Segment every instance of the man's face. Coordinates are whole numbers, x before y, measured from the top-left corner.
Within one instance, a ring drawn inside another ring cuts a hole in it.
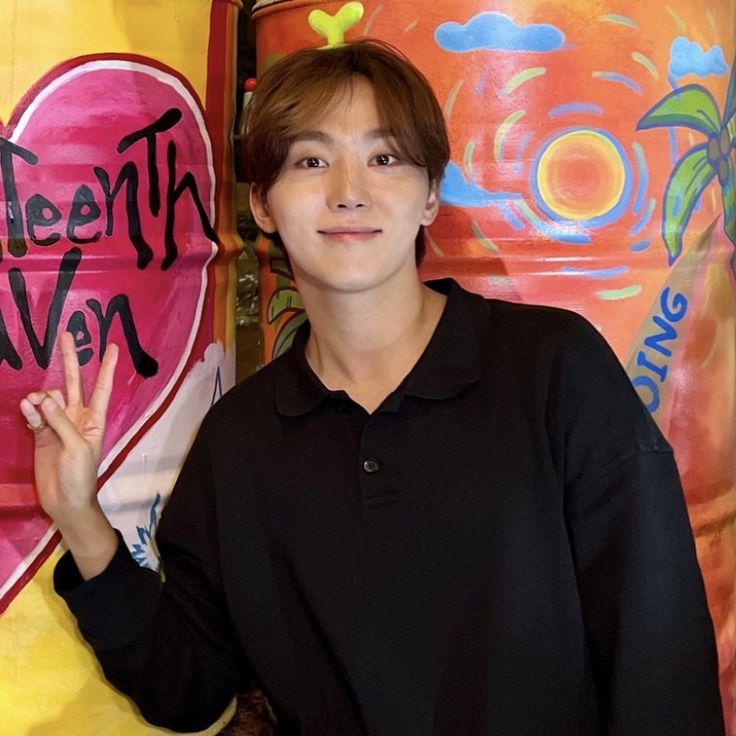
[[[289,255],[291,266],[298,285],[309,284],[320,290],[343,292],[365,291],[396,279],[415,278],[415,237],[420,226],[431,224],[438,211],[438,188],[430,186],[426,170],[401,159],[396,144],[380,122],[371,85],[358,76],[350,88],[340,91],[324,114],[297,137],[292,144],[281,172],[264,199],[252,193],[251,204],[256,223],[266,232],[278,231]]]

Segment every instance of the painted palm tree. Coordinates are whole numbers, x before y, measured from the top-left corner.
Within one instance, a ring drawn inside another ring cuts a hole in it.
[[[269,271],[276,276],[275,289],[269,299],[266,310],[266,321],[273,326],[277,333],[272,352],[271,359],[275,359],[285,352],[290,348],[297,330],[306,319],[306,315],[301,298],[294,285],[290,266],[282,245],[277,240],[268,240],[268,249]]]
[[[678,88],[663,98],[640,119],[636,130],[644,130],[659,127],[683,127],[692,129],[706,136],[706,141],[689,149],[676,164],[665,189],[662,233],[671,264],[681,255],[683,234],[702,194],[716,176],[722,190],[724,231],[736,248],[736,168],[732,151],[736,150],[736,61],[733,66],[727,91],[723,117],[711,92],[701,85],[693,84]],[[732,259],[732,267],[736,274],[736,250]]]

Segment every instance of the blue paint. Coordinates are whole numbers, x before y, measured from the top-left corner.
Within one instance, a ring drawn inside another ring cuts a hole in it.
[[[678,338],[678,331],[676,325],[686,316],[688,308],[688,300],[682,293],[676,292],[672,297],[670,287],[665,287],[660,294],[659,313],[652,317],[651,322],[654,328],[644,338],[643,343],[644,349],[639,350],[636,356],[636,365],[638,369],[631,381],[649,412],[654,414],[661,405],[661,385],[665,383],[668,374],[669,362],[673,354],[671,346]]]
[[[159,522],[161,509],[159,508],[162,498],[160,493],[156,493],[149,512],[149,520],[148,526],[136,526],[139,543],[134,543],[131,547],[131,555],[138,565],[145,568],[151,569],[157,572],[160,568],[160,562],[157,548],[155,542],[155,533]]]
[[[523,172],[524,156],[525,152],[533,138],[535,134],[531,131],[527,131],[522,137],[515,155],[515,158],[513,164],[514,175],[521,176]]]
[[[678,193],[674,195],[672,203],[672,216],[675,217],[680,213],[682,206],[682,193]]]
[[[520,199],[520,195],[506,192],[491,192],[473,183],[466,180],[459,166],[451,160],[446,167],[440,187],[440,199],[443,204],[469,208],[483,207]]]
[[[631,382],[646,408],[651,414],[655,414],[660,405],[660,401],[659,386],[649,376],[641,375],[636,375]],[[640,389],[645,389],[649,391],[649,399],[643,395]]]
[[[673,79],[679,80],[690,74],[702,77],[706,77],[711,75],[720,76],[727,74],[729,68],[726,62],[722,48],[716,44],[705,52],[700,44],[680,35],[674,39],[670,47],[670,59],[668,68],[669,74]]]
[[[527,131],[520,140],[518,149],[515,157],[517,161],[522,161],[525,152],[534,136],[533,131]]]
[[[630,237],[635,237],[644,229],[651,219],[655,205],[655,199],[649,199],[649,205],[646,212],[632,228],[629,233]]]
[[[436,44],[447,51],[462,53],[477,50],[544,52],[556,51],[562,48],[565,41],[564,33],[555,26],[547,24],[532,24],[520,27],[512,18],[503,13],[492,11],[479,13],[463,25],[452,21],[441,24],[435,30],[434,36]]]
[[[629,269],[627,265],[622,265],[604,269],[581,269],[571,266],[563,266],[560,272],[567,274],[571,274],[597,280],[602,280],[613,279],[626,273]]]
[[[693,206],[693,213],[697,213],[700,212],[702,206],[702,202],[704,191],[705,190],[701,190],[697,196]]]
[[[666,378],[668,367],[667,365],[659,366],[649,361],[645,352],[640,350],[637,356],[637,365],[645,368],[651,371],[658,377],[660,382],[664,382]]]
[[[652,240],[645,240],[644,241],[640,241],[636,243],[629,246],[630,251],[635,252],[641,252],[645,250],[650,247]]]
[[[662,343],[666,341],[671,341],[676,339],[677,333],[672,323],[669,322],[659,315],[655,315],[652,319],[653,323],[662,330],[658,333],[648,335],[644,340],[645,346],[660,353],[666,357],[671,357],[672,353],[671,349]]]
[[[503,203],[499,205],[500,212],[506,221],[514,230],[519,231],[524,228],[524,222],[517,216],[508,203]]]
[[[548,112],[549,117],[554,118],[572,114],[591,114],[597,116],[603,115],[604,109],[599,105],[591,103],[575,102],[564,104],[554,108]]]
[[[649,180],[648,166],[646,162],[645,154],[642,146],[638,143],[633,143],[633,148],[640,174],[638,188],[635,202],[632,211],[634,215],[639,215],[643,208],[646,194],[648,188]]]
[[[590,237],[580,223],[568,221],[549,222],[545,222],[536,216],[531,217],[526,213],[522,211],[521,213],[538,233],[547,238],[571,245],[589,245],[591,241]]]
[[[603,80],[622,84],[642,96],[643,93],[640,85],[632,78],[622,74],[614,72],[601,72],[596,74],[596,77]]]

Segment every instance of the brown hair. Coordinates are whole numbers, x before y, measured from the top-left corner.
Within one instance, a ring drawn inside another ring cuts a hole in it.
[[[247,110],[242,162],[245,178],[263,198],[279,175],[294,137],[320,116],[341,89],[349,86],[356,76],[364,77],[373,87],[379,118],[396,141],[400,154],[408,161],[427,170],[430,183],[438,187],[450,154],[449,143],[442,111],[427,80],[400,51],[381,40],[364,39],[333,48],[300,50],[280,60],[267,70],[259,80]],[[416,240],[418,264],[424,255],[424,235],[421,227]]]

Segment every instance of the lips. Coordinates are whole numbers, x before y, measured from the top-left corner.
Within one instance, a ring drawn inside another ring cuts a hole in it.
[[[331,241],[339,242],[344,244],[364,242],[371,239],[383,231],[370,227],[361,227],[339,226],[318,231],[321,235]]]
[[[332,228],[318,230],[320,233],[330,235],[343,235],[341,234],[349,235],[353,234],[357,235],[366,234],[376,234],[382,232],[380,229],[369,227],[351,227],[340,226]]]

